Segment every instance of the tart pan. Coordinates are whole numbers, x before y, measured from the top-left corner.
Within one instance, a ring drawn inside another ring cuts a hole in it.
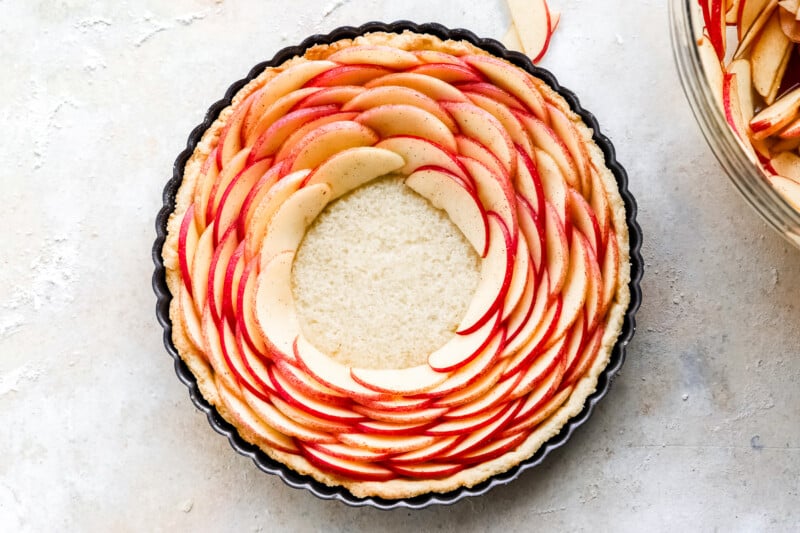
[[[419,509],[434,505],[449,505],[468,497],[482,495],[497,485],[504,485],[519,477],[523,472],[542,463],[551,452],[565,444],[576,429],[587,421],[597,404],[608,392],[613,378],[623,365],[626,348],[635,331],[635,314],[641,303],[640,281],[643,273],[643,261],[641,255],[642,232],[636,220],[637,204],[629,190],[626,171],[617,161],[612,143],[601,132],[596,118],[582,107],[574,94],[561,86],[550,72],[534,65],[527,56],[507,49],[496,40],[480,38],[466,29],[449,29],[437,23],[418,24],[408,21],[399,21],[391,23],[370,22],[358,27],[341,27],[328,34],[310,36],[299,45],[282,49],[272,59],[255,65],[246,77],[232,84],[223,97],[209,108],[202,123],[190,133],[186,147],[176,158],[172,176],[163,190],[163,205],[156,218],[156,239],[151,252],[155,266],[152,283],[157,298],[156,313],[163,330],[163,341],[167,351],[173,359],[177,376],[187,387],[192,401],[198,409],[205,413],[212,428],[226,437],[237,452],[252,459],[260,470],[278,476],[290,487],[306,489],[321,499],[337,500],[352,506],[368,506],[386,510],[397,508]],[[603,152],[606,164],[615,177],[625,206],[629,234],[631,273],[629,306],[624,316],[623,326],[607,366],[598,377],[596,391],[587,398],[583,410],[564,425],[559,433],[547,441],[535,454],[504,473],[498,474],[473,487],[463,487],[447,493],[429,493],[410,498],[391,500],[374,497],[358,498],[342,487],[329,487],[307,476],[301,475],[269,457],[256,446],[243,440],[236,431],[201,395],[196,379],[180,357],[172,341],[172,325],[169,316],[169,308],[172,297],[167,287],[165,272],[161,251],[166,238],[168,217],[175,207],[175,197],[182,180],[185,165],[204,133],[241,88],[268,67],[279,65],[315,45],[326,44],[372,32],[400,33],[406,30],[434,35],[442,39],[464,40],[535,75],[560,94],[593,132],[593,139]]]

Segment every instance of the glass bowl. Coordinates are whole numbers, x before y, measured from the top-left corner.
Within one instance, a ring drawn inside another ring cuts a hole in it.
[[[703,67],[696,41],[703,33],[704,21],[698,0],[669,0],[670,26],[673,54],[682,85],[691,108],[705,138],[719,162],[736,188],[744,198],[768,224],[800,249],[800,215],[767,181],[756,160],[749,155],[742,143],[729,126],[717,102]]]

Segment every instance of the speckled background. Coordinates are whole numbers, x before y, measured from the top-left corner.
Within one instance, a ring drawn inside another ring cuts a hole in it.
[[[671,58],[666,3],[655,0],[550,0],[564,15],[544,64],[596,114],[629,172],[645,238],[644,301],[624,370],[588,424],[539,468],[481,498],[419,512],[352,509],[290,488],[232,451],[192,405],[163,348],[150,287],[153,222],[174,158],[208,106],[256,63],[308,35],[373,20],[435,21],[500,39],[510,22],[504,1],[373,0],[187,0],[126,2],[0,0],[0,185],[4,201],[0,239],[0,531],[445,531],[616,530],[790,531],[800,529],[800,308],[800,253],[771,231],[732,189],[700,135],[683,96]]]

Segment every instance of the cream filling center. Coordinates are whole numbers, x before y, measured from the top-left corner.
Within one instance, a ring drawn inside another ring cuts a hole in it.
[[[479,281],[480,258],[444,211],[434,208],[428,201],[406,187],[400,178],[387,177],[370,182],[329,205],[310,227],[297,253],[292,272],[292,288],[302,332],[313,345],[344,365],[367,368],[404,368],[426,363],[428,355],[452,338],[471,300]]]

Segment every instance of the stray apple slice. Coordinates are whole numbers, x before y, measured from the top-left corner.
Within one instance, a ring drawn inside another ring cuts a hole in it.
[[[519,36],[517,28],[513,21],[512,21],[510,25],[505,34],[501,40],[501,42],[507,49],[515,51],[524,52]]]
[[[358,147],[345,150],[330,157],[312,172],[305,181],[304,188],[316,184],[327,184],[331,189],[331,201],[368,182],[402,168],[406,164],[401,156],[389,150],[375,147]]]
[[[515,25],[519,28],[525,28],[519,35],[522,47],[526,55],[530,56],[535,63],[541,60],[549,45],[551,34],[551,22],[549,9],[546,0],[508,0],[508,6]]]

